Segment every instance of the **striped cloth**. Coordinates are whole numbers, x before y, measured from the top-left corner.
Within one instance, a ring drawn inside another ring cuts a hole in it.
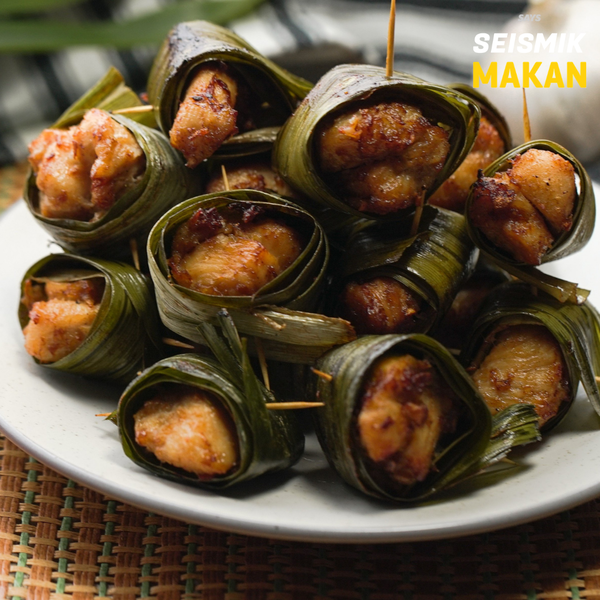
[[[270,0],[250,16],[231,23],[231,27],[259,51],[277,60],[284,66],[314,81],[325,71],[339,62],[363,61],[374,64],[384,64],[389,11],[389,0]],[[139,92],[145,89],[147,76],[156,48],[146,47],[123,51],[79,47],[47,55],[0,56],[0,166],[25,158],[28,143],[113,65],[123,73],[129,85]],[[472,73],[474,35],[481,31],[497,32],[508,19],[524,11],[526,3],[520,0],[405,0],[398,3],[395,48],[395,67],[433,82],[470,81]],[[70,17],[83,20],[128,19],[157,8],[172,0],[89,0],[70,10]]]

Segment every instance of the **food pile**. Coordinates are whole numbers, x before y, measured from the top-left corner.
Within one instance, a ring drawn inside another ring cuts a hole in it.
[[[148,82],[147,102],[137,98],[114,69],[30,145],[31,174],[24,194],[30,211],[66,252],[40,259],[23,277],[19,315],[27,352],[42,366],[88,377],[114,380],[125,389],[111,418],[118,426],[124,451],[133,461],[159,476],[215,490],[293,465],[302,455],[305,438],[294,407],[309,406],[315,431],[329,462],[344,480],[371,496],[415,503],[477,474],[503,459],[513,447],[536,441],[566,416],[581,381],[595,409],[600,410],[598,386],[600,318],[577,285],[546,276],[535,267],[581,249],[592,235],[595,206],[590,178],[575,157],[554,142],[536,139],[514,149],[503,117],[484,97],[465,85],[440,86],[368,65],[339,65],[314,86],[277,66],[230,31],[203,21],[177,25],[158,52]]]

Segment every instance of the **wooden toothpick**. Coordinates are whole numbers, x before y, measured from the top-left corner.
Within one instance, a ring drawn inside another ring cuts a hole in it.
[[[145,113],[150,112],[154,110],[154,106],[150,105],[145,105],[141,106],[120,109],[112,111],[112,114],[123,115]]]
[[[321,407],[325,404],[321,402],[308,402],[298,401],[296,402],[284,402],[266,403],[265,406],[270,410],[290,410]]]
[[[224,164],[222,164],[221,167],[222,174],[224,185],[226,191],[230,191],[230,188],[227,175],[226,169]]]
[[[525,143],[529,142],[532,138],[531,133],[531,128],[528,110],[526,95],[525,88],[522,89],[523,97],[523,117],[524,135],[524,139]]]
[[[166,345],[177,347],[185,349],[190,349],[192,350],[196,348],[192,345],[175,339],[163,337],[162,342]]]
[[[391,0],[390,16],[389,21],[387,46],[386,69],[386,77],[390,78],[392,76],[394,68],[394,45],[395,31],[396,9],[396,0]]]
[[[311,370],[314,374],[328,382],[330,382],[334,379],[332,375],[319,370],[314,368],[311,368]]]
[[[412,224],[411,225],[410,236],[414,236],[417,234],[422,214],[423,210],[424,200],[426,191],[424,190],[415,205],[415,212]]]
[[[137,241],[135,238],[131,238],[130,241],[130,250],[132,254],[133,262],[136,269],[136,270],[140,271],[140,265],[138,248]]]
[[[267,364],[266,358],[263,346],[260,338],[255,338],[254,341],[258,359],[265,387],[270,391],[270,383]]]

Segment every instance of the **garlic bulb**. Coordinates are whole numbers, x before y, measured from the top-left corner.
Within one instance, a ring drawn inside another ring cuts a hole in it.
[[[531,0],[526,12],[529,15],[539,15],[539,20],[525,20],[525,15],[511,19],[504,28],[504,32],[518,36],[524,33],[543,33],[547,38],[553,33],[562,34],[584,34],[579,45],[582,53],[559,51],[558,43],[553,53],[548,50],[526,53],[513,52],[509,53],[488,53],[478,59],[486,73],[492,61],[498,62],[498,81],[500,81],[506,64],[513,61],[522,86],[522,62],[529,62],[531,68],[537,61],[542,63],[536,75],[543,86],[551,63],[557,61],[566,86],[560,89],[555,83],[547,88],[538,88],[531,85],[526,89],[527,100],[533,137],[549,139],[564,146],[584,162],[600,157],[600,119],[598,113],[600,101],[600,2],[596,0]],[[507,119],[516,144],[523,143],[523,109],[522,90],[509,83],[505,88],[493,88],[487,84],[480,85],[479,90],[493,102]],[[581,88],[576,81],[571,89],[566,87],[567,61],[575,63],[575,67],[580,71],[580,63],[587,62],[587,88]]]

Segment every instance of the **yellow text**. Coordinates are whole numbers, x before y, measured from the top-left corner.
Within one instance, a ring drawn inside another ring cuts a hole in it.
[[[473,63],[473,87],[478,88],[482,84],[488,84],[493,88],[499,87],[504,88],[510,86],[517,88],[524,87],[548,88],[554,85],[560,88],[573,88],[576,84],[582,88],[586,88],[587,68],[586,62],[580,62],[578,69],[574,62],[567,62],[566,69],[562,69],[557,61],[551,61],[546,69],[541,62],[524,62],[518,66],[512,61],[506,63],[499,79],[498,62],[491,62],[486,72],[478,61]]]

